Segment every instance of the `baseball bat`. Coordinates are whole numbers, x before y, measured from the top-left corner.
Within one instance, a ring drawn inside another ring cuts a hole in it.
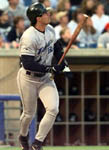
[[[72,45],[72,44],[76,39],[76,38],[80,32],[86,21],[88,17],[86,14],[83,14],[83,20],[79,23],[74,32],[65,50],[63,54],[58,63],[58,65],[60,65],[66,55],[66,54],[69,50]]]

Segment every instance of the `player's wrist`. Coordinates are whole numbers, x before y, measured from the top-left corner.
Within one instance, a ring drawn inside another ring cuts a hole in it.
[[[45,69],[46,74],[47,73],[51,73],[52,71],[52,66],[46,66]]]
[[[58,70],[56,66],[58,65],[54,65],[52,66],[46,66],[46,73],[54,73],[59,72],[59,68]]]
[[[55,72],[53,73],[58,73],[63,71],[66,65],[67,64],[63,63],[59,65],[58,64],[56,65],[50,66],[46,66],[46,70],[45,68],[46,71],[44,72],[48,73],[46,72],[50,73]]]

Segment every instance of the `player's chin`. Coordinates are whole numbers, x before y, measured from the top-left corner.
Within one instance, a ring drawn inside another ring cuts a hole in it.
[[[48,21],[47,20],[46,25],[50,24],[50,21]]]

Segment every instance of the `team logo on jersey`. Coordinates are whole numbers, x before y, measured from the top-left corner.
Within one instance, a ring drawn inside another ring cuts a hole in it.
[[[45,51],[48,50],[48,54],[52,52],[53,50],[53,46],[50,45],[53,43],[53,40],[51,40],[47,43],[46,43],[45,47],[40,48],[38,51],[38,55],[39,55]]]

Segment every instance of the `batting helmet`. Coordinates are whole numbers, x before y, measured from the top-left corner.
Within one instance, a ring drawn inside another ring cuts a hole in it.
[[[43,4],[39,3],[35,3],[31,5],[27,10],[27,16],[32,24],[35,24],[36,22],[36,17],[41,17],[44,13],[48,12],[47,11]]]

